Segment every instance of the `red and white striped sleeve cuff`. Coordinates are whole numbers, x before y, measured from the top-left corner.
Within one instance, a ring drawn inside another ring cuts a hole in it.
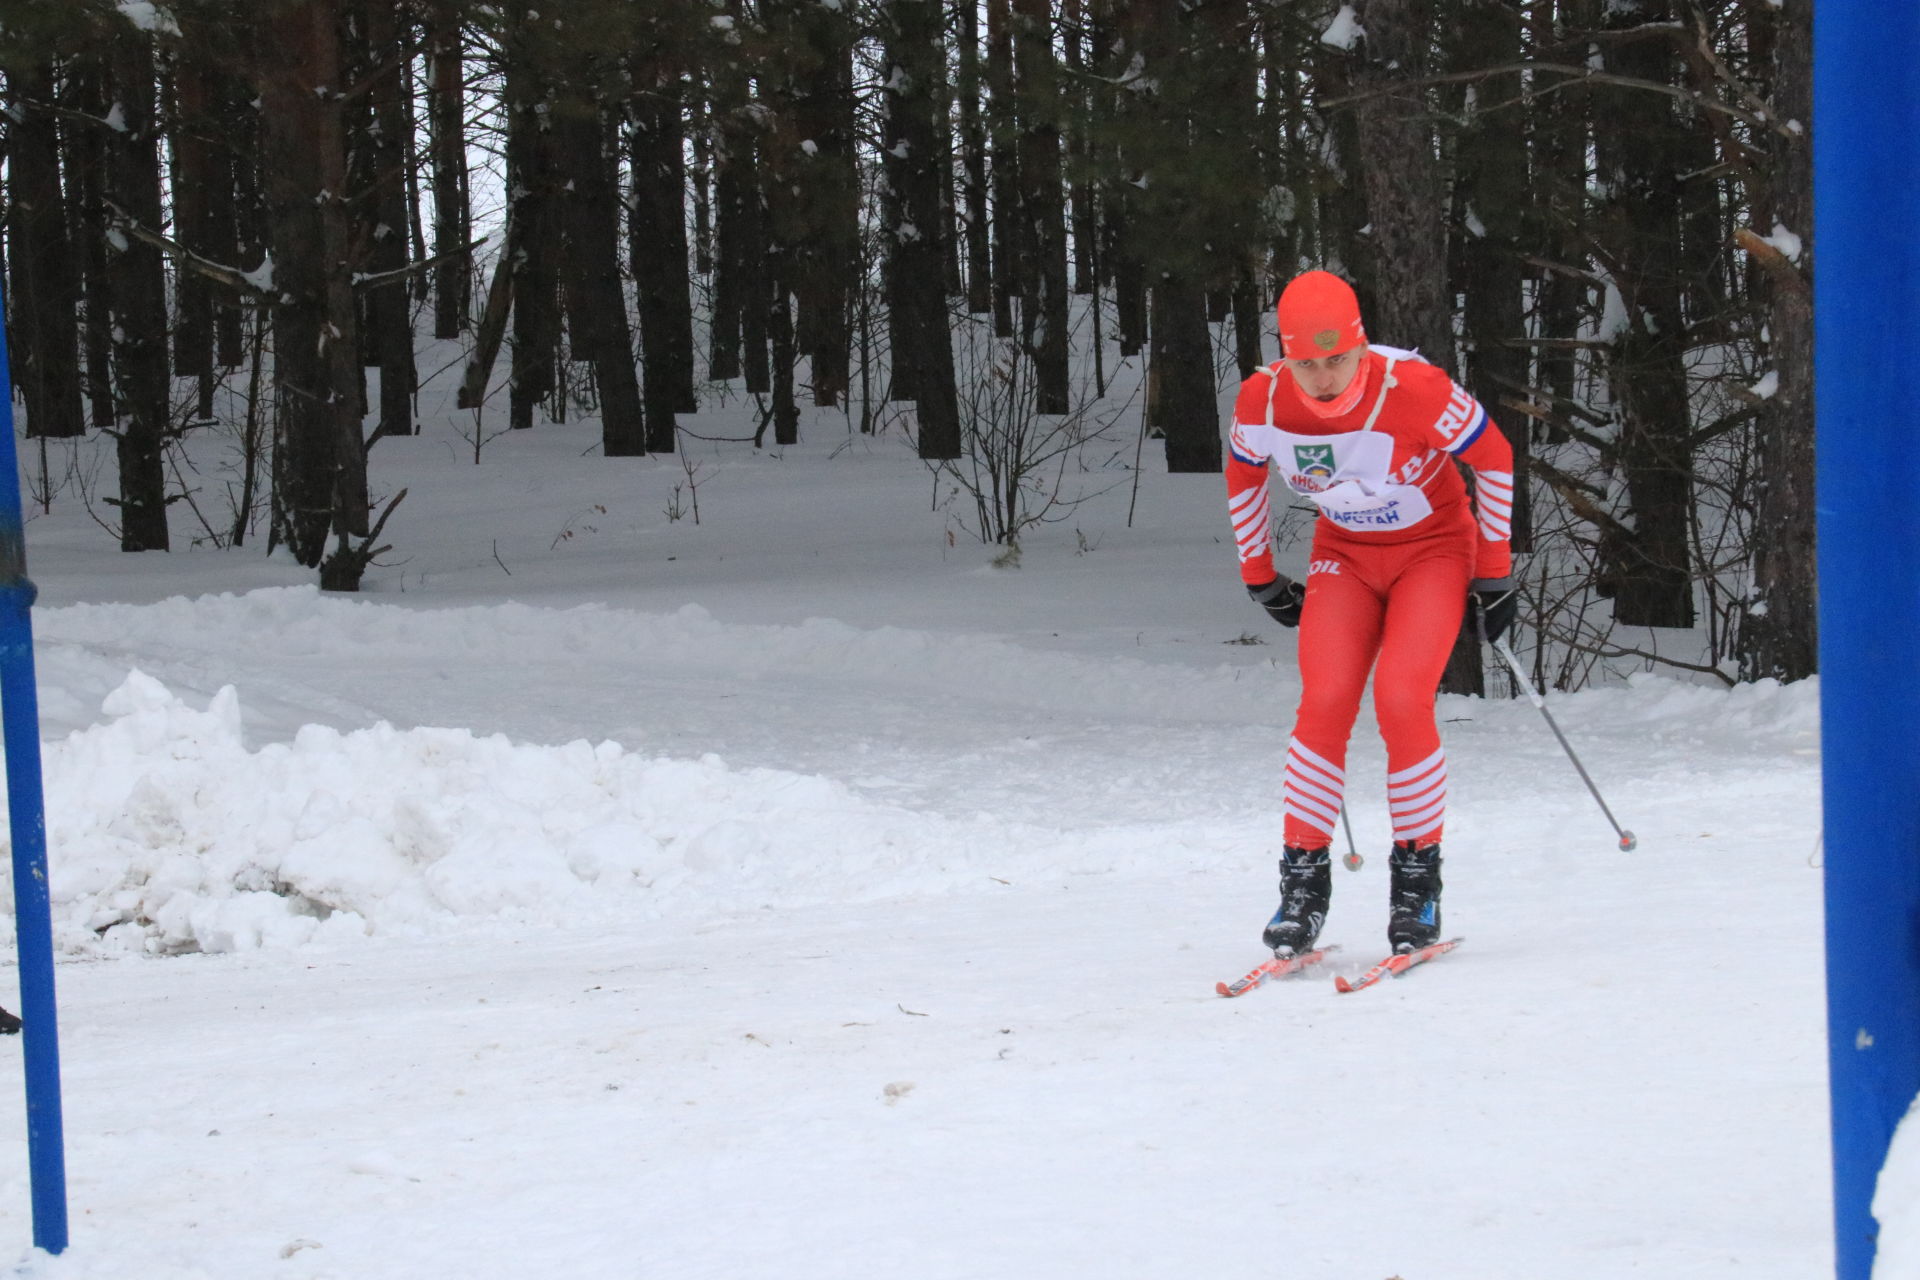
[[[1514,476],[1509,472],[1487,470],[1475,472],[1475,501],[1478,523],[1482,538],[1489,541],[1508,541],[1511,536],[1511,521],[1514,496]]]

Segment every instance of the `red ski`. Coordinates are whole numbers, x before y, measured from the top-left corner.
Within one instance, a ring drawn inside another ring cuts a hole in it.
[[[1343,976],[1335,976],[1334,984],[1337,992],[1348,993],[1368,987],[1389,976],[1398,978],[1414,967],[1438,957],[1457,947],[1464,939],[1456,938],[1432,944],[1412,952],[1396,954],[1387,958],[1351,982]]]
[[[1338,946],[1326,946],[1304,954],[1283,959],[1276,956],[1263,963],[1232,984],[1223,981],[1216,984],[1216,993],[1225,997],[1236,997],[1270,980],[1297,973],[1327,957],[1332,952],[1338,950]]]

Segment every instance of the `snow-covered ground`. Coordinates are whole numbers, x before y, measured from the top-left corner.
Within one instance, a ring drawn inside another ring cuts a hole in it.
[[[1815,687],[1715,689],[1654,676],[1554,699],[1555,713],[1641,845],[1625,855],[1528,703],[1443,700],[1452,779],[1445,915],[1467,946],[1399,983],[1338,997],[1324,973],[1225,1002],[1212,986],[1251,967],[1272,901],[1280,760],[1297,691],[1292,635],[1271,627],[1238,587],[1218,479],[1143,473],[1131,529],[1125,483],[1029,538],[1016,569],[964,535],[897,431],[866,439],[819,415],[797,449],[693,442],[700,524],[680,459],[600,460],[594,425],[547,426],[487,442],[478,465],[456,419],[429,416],[424,434],[375,446],[376,489],[410,493],[386,531],[395,548],[359,597],[325,597],[284,557],[187,548],[122,557],[71,490],[30,525],[60,974],[73,1249],[24,1273],[49,1278],[913,1277],[1511,1280],[1798,1280],[1828,1267]],[[1348,773],[1364,870],[1335,881],[1335,973],[1363,969],[1385,944],[1383,751],[1364,711]],[[29,1239],[22,1109],[0,1105],[0,1250]],[[18,1051],[0,1044],[0,1096],[19,1096]],[[740,435],[740,414],[688,419],[703,434]]]

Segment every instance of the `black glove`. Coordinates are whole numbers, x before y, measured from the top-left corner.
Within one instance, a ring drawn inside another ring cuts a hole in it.
[[[1282,626],[1292,628],[1299,624],[1306,591],[1304,584],[1278,575],[1274,580],[1261,584],[1248,584],[1247,589],[1250,597],[1264,608],[1269,615]]]
[[[1498,641],[1509,628],[1517,612],[1518,596],[1511,579],[1475,580],[1471,585],[1465,624],[1471,637],[1491,644]]]

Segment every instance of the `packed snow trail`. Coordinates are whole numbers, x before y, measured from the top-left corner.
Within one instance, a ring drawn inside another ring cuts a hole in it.
[[[1623,856],[1525,703],[1454,706],[1461,816],[1448,865],[1448,919],[1475,947],[1350,1005],[1327,978],[1359,972],[1384,939],[1385,860],[1338,878],[1326,938],[1346,948],[1324,972],[1226,1003],[1211,984],[1252,958],[1271,890],[1272,799],[1233,775],[1236,751],[1275,744],[1273,729],[1227,728],[1204,698],[1186,722],[1118,663],[1084,715],[1048,710],[1050,751],[1028,753],[1018,788],[994,781],[1021,753],[987,745],[1010,690],[1060,682],[1062,657],[1008,649],[996,683],[956,697],[920,760],[889,761],[1007,796],[1020,816],[951,814],[822,775],[428,728],[304,729],[287,741],[248,745],[238,695],[197,706],[141,675],[110,694],[100,722],[49,749],[49,797],[95,825],[55,829],[62,946],[86,956],[145,947],[260,951],[63,967],[77,1250],[45,1275],[233,1276],[514,1276],[532,1266],[586,1276],[1207,1274],[1354,1277],[1532,1277],[1555,1265],[1589,1276],[1804,1275],[1822,1255],[1817,877],[1808,864],[1810,690],[1703,691],[1658,680],[1561,700],[1563,719],[1622,789],[1645,843]],[[1146,767],[1171,740],[1189,753],[1159,764],[1165,805],[1114,795],[1097,824],[1074,792]],[[0,1220],[21,1224],[24,1188],[0,1188]],[[880,679],[862,686],[879,706],[912,699]]]
[[[1697,947],[1626,947],[1576,927],[1524,922],[1407,980],[1349,1002],[1318,977],[1224,1002],[1208,988],[1249,895],[1235,877],[1115,878],[918,902],[744,913],[691,929],[654,924],[348,949],[66,968],[77,1260],[207,1276],[684,1276],[1011,1275],[1437,1277],[1805,1276],[1819,1270],[1823,1209],[1805,1163],[1820,1152],[1821,1127],[1801,1096],[1818,1073],[1815,982],[1801,958],[1718,929],[1722,962],[1689,965]],[[1704,877],[1631,914],[1676,939],[1726,904]],[[1564,890],[1605,915],[1627,914],[1616,874],[1575,871]],[[1809,924],[1751,889],[1742,905],[1777,928]],[[1375,923],[1354,909],[1329,931],[1360,943]],[[1720,869],[1763,866],[1787,850],[1747,849]],[[1462,903],[1486,896],[1485,873],[1461,877]],[[1363,872],[1343,896],[1384,896]],[[17,1223],[18,1178],[0,1201]]]

